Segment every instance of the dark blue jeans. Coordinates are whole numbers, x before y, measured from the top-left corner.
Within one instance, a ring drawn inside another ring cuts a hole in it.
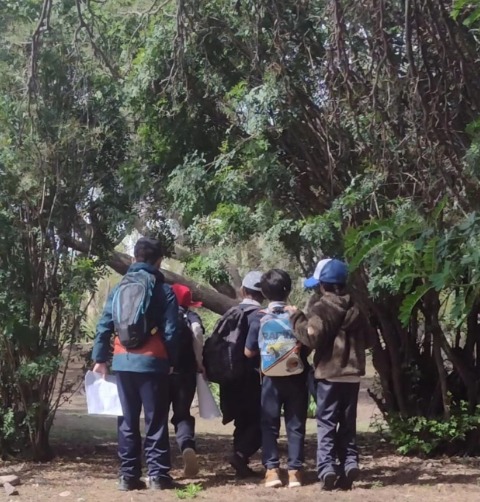
[[[264,377],[262,385],[261,406],[262,450],[263,464],[268,469],[279,468],[278,440],[280,428],[281,411],[283,406],[288,445],[288,470],[298,470],[303,467],[304,457],[304,446],[308,401],[308,391],[306,379],[306,374],[284,377]]]
[[[327,472],[337,472],[336,462],[337,458],[340,465],[340,473],[354,467],[358,467],[358,452],[356,444],[356,423],[359,383],[330,382],[326,380],[317,380],[317,435],[318,439],[317,454],[317,469],[319,478],[322,479]]]
[[[142,455],[140,425],[140,417],[142,406],[144,410],[145,424],[145,434],[144,449],[149,476],[170,478],[169,471],[171,467],[168,430],[168,418],[169,404],[168,389],[169,379],[167,375],[155,373],[117,372],[116,374],[120,401],[123,409],[124,417],[118,417],[118,454],[121,462],[120,475],[129,478],[141,478],[141,459]]]
[[[170,402],[173,412],[171,422],[175,429],[177,443],[182,453],[186,448],[191,448],[195,450],[195,419],[191,416],[190,411],[196,389],[196,373],[181,373],[170,375]]]

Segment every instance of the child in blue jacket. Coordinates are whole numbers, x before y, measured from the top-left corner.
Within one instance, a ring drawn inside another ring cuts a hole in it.
[[[149,485],[151,489],[164,489],[172,487],[168,430],[169,392],[169,374],[175,364],[177,348],[177,316],[178,308],[176,298],[170,286],[165,284],[163,275],[159,270],[164,253],[160,241],[142,237],[136,244],[134,250],[135,261],[130,267],[127,274],[142,270],[154,276],[155,284],[146,315],[147,322],[152,333],[142,345],[134,349],[126,349],[114,332],[113,309],[112,302],[116,289],[111,292],[98,325],[92,354],[92,358],[95,363],[93,371],[106,375],[110,349],[111,336],[115,335],[112,368],[116,373],[119,396],[124,416],[118,418],[118,452],[120,463],[119,489],[123,491],[141,489],[146,486],[141,480],[141,464],[142,448],[140,430],[140,415],[143,406],[145,421],[145,434],[144,449],[148,471]]]

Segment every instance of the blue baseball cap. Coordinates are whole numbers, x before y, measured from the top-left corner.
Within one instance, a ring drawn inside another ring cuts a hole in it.
[[[331,261],[330,257],[327,259],[323,259],[318,262],[314,272],[312,276],[304,280],[304,287],[307,288],[313,288],[319,285],[320,282],[319,277],[320,279],[320,274],[322,270],[327,263]]]
[[[348,268],[345,262],[336,259],[332,259],[327,263],[325,265],[322,269],[319,276],[319,282],[327,284],[339,284],[341,285],[346,284],[348,275]]]

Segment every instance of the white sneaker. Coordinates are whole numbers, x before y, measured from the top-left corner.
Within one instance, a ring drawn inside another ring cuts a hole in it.
[[[282,486],[282,482],[280,478],[280,472],[278,468],[274,468],[272,469],[267,469],[265,475],[265,487],[268,488],[274,488]]]
[[[289,482],[288,487],[291,488],[301,487],[303,484],[303,475],[302,471],[298,470],[290,470],[288,471],[289,477]]]
[[[186,448],[182,453],[183,458],[184,462],[184,477],[188,478],[192,478],[196,476],[199,472],[199,468],[197,456],[195,451],[191,448]]]

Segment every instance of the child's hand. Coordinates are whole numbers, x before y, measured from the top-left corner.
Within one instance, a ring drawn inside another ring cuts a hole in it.
[[[284,307],[284,310],[290,314],[288,315],[292,315],[298,311],[298,309],[297,307],[292,305],[289,305]]]
[[[93,372],[101,374],[104,379],[107,376],[108,372],[108,371],[106,363],[95,363],[95,364],[92,370]]]

